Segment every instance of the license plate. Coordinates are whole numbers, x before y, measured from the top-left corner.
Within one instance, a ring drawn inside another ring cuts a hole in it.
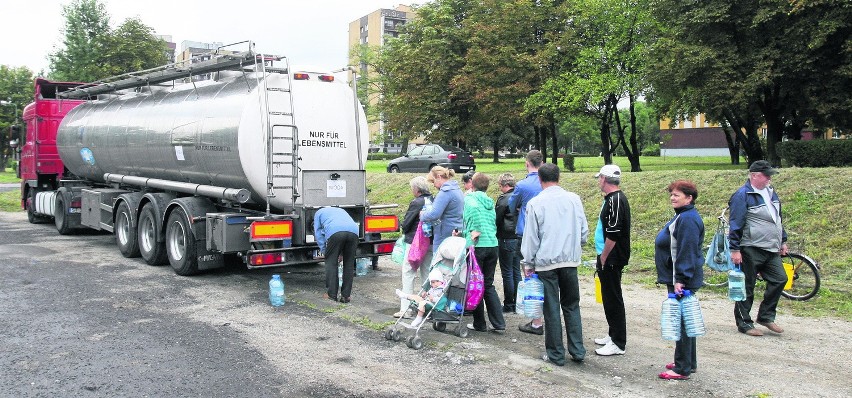
[[[81,208],[69,208],[68,211],[69,214],[80,213],[81,213]]]
[[[467,170],[471,168],[468,166],[459,166],[459,169],[462,170]]]

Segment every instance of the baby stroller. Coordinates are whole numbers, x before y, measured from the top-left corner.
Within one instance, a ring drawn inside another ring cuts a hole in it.
[[[434,330],[443,332],[447,330],[447,324],[455,324],[454,334],[463,338],[467,337],[468,329],[463,321],[465,304],[467,299],[467,292],[466,288],[470,265],[469,258],[469,250],[466,246],[466,239],[459,237],[448,237],[440,245],[434,255],[430,268],[430,273],[437,268],[444,276],[444,295],[432,306],[427,304],[425,317],[423,322],[416,326],[404,321],[404,315],[397,320],[395,324],[386,328],[384,335],[387,340],[401,341],[407,330],[413,330],[413,334],[406,338],[406,346],[418,350],[422,348],[423,342],[419,335],[421,329],[427,321],[431,321]],[[426,280],[423,285],[419,295],[430,288],[430,281]],[[412,300],[409,307],[414,311],[418,310],[417,303]]]

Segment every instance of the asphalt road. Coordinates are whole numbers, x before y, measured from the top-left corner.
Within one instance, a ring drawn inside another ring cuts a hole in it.
[[[398,304],[392,292],[399,284],[399,269],[384,258],[378,271],[356,279],[351,304],[345,305],[322,299],[322,275],[318,266],[281,270],[289,302],[275,311],[267,303],[267,282],[272,271],[247,271],[238,266],[195,277],[177,277],[168,266],[156,267],[120,255],[110,234],[58,235],[51,224],[30,225],[24,212],[0,214],[0,397],[112,397],[116,396],[303,397],[442,397],[473,396],[540,397],[564,396],[685,397],[698,396],[849,397],[852,391],[844,370],[852,368],[849,322],[829,318],[807,319],[780,314],[777,321],[788,330],[783,334],[754,338],[737,333],[733,326],[730,301],[707,291],[700,297],[709,334],[699,339],[699,371],[689,381],[662,381],[655,377],[672,357],[673,345],[660,339],[659,312],[665,288],[625,287],[629,330],[627,355],[615,357],[595,357],[593,339],[607,333],[601,305],[594,303],[591,278],[581,278],[584,339],[588,354],[585,363],[557,367],[540,360],[544,339],[516,331],[523,318],[513,314],[507,316],[508,331],[503,334],[473,332],[466,339],[427,328],[420,332],[426,347],[416,352],[401,342],[386,341],[378,329],[390,322]]]

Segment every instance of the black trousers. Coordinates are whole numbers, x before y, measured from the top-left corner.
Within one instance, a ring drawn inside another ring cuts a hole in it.
[[[597,258],[603,306],[609,328],[608,333],[614,344],[624,351],[626,344],[626,315],[621,283],[623,273],[624,265],[611,265],[613,264],[600,265],[600,255]]]
[[[336,300],[338,296],[338,288],[340,285],[340,293],[344,299],[350,298],[355,270],[355,259],[358,243],[358,235],[350,232],[337,232],[329,237],[326,243],[325,260],[325,279],[328,297]],[[342,256],[343,262],[343,280],[341,286],[338,277],[338,259]]]
[[[488,319],[494,329],[501,330],[505,330],[505,325],[500,298],[493,284],[498,260],[498,247],[476,247],[474,251],[479,265],[483,274],[484,284],[484,294],[483,299],[473,312],[473,324],[475,329],[483,331],[487,329],[485,315],[487,310]]]

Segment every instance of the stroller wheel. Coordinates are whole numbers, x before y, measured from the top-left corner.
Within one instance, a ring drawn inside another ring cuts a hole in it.
[[[446,323],[438,321],[437,321],[433,323],[433,329],[437,331],[442,332],[446,331]]]
[[[384,336],[386,340],[393,340],[393,328],[391,327],[387,327],[384,332]]]
[[[412,335],[407,339],[406,343],[409,348],[411,348],[415,350],[419,350],[423,347],[423,343],[421,338],[417,335]]]
[[[460,322],[459,322],[456,328],[455,333],[458,337],[465,338],[468,336],[469,331],[466,326],[466,325]]]
[[[402,340],[402,333],[403,331],[399,328],[395,328],[392,332],[392,338],[393,340],[398,342]]]

